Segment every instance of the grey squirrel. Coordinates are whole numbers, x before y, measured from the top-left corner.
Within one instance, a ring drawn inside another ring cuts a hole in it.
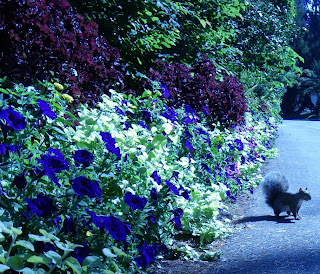
[[[289,187],[287,179],[281,174],[276,172],[272,172],[267,174],[264,178],[262,187],[266,197],[266,202],[269,206],[273,208],[274,214],[278,217],[281,212],[287,212],[289,216],[291,212],[296,219],[300,219],[298,213],[303,201],[307,201],[311,199],[311,197],[307,190],[307,188],[303,191],[301,187],[298,192],[294,194],[287,192]]]

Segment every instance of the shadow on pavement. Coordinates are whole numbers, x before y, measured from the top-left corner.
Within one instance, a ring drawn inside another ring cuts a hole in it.
[[[280,223],[295,223],[295,220],[290,217],[292,219],[287,219],[288,216],[282,216],[278,217],[269,215],[264,215],[262,216],[250,216],[239,219],[234,221],[233,223],[238,224],[246,223],[251,222],[270,221]]]

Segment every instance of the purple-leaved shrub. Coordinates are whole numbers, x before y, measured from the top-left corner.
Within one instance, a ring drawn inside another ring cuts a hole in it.
[[[203,56],[202,60],[195,64],[190,68],[183,64],[179,63],[168,64],[158,60],[156,63],[158,69],[150,69],[150,78],[161,83],[161,88],[169,106],[179,107],[185,104],[190,106],[197,111],[203,111],[213,123],[218,121],[224,125],[241,124],[244,122],[244,115],[247,109],[245,95],[243,86],[234,76],[224,75],[222,83],[218,83],[216,79],[216,69],[209,58]]]
[[[98,101],[101,93],[107,92],[110,87],[116,85],[118,89],[122,89],[123,81],[123,75],[119,52],[116,48],[109,45],[105,38],[98,34],[98,26],[92,21],[85,20],[81,15],[77,14],[66,0],[40,0],[36,1],[28,0],[13,0],[11,1],[0,1],[0,73],[24,84],[30,84],[34,79],[44,80],[51,76],[51,72],[64,83],[70,84],[67,93],[74,97],[74,104],[77,105],[81,102],[87,102],[93,104]]]

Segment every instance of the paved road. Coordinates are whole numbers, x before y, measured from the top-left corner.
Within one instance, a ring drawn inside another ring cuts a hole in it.
[[[284,174],[290,182],[289,192],[297,192],[299,187],[308,188],[313,199],[303,203],[300,212],[301,220],[294,220],[293,217],[278,220],[274,218],[272,209],[266,206],[261,190],[259,186],[252,197],[252,202],[247,211],[245,217],[240,225],[245,227],[234,234],[227,242],[223,249],[224,253],[217,269],[212,269],[205,273],[277,273],[313,273],[320,273],[320,122],[314,121],[302,121],[286,120],[280,127],[276,146],[279,150],[280,157],[273,159],[266,165],[265,172],[272,171],[278,171]]]

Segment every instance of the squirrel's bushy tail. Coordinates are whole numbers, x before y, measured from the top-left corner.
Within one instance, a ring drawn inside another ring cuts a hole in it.
[[[266,197],[266,202],[269,206],[273,207],[273,204],[276,197],[279,193],[287,191],[289,186],[287,180],[282,174],[274,172],[272,172],[267,174],[264,178],[262,187]]]

